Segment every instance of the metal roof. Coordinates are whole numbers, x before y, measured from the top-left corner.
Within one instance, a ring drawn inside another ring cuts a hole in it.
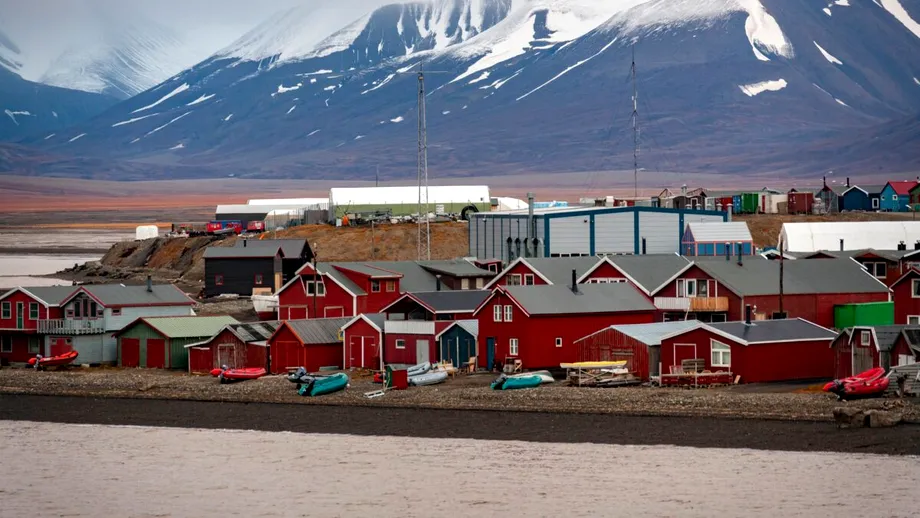
[[[421,261],[417,263],[428,271],[438,274],[438,273],[458,278],[469,277],[490,277],[496,274],[483,269],[464,259],[456,259],[454,260],[428,261]]]
[[[220,214],[260,214],[264,215],[274,210],[300,211],[308,209],[310,204],[293,204],[287,205],[283,204],[273,205],[259,205],[234,204],[230,205],[218,205],[215,211],[215,215]]]
[[[329,196],[329,203],[337,207],[368,205],[376,205],[419,204],[419,190],[417,186],[396,186],[392,187],[331,188]],[[432,211],[435,204],[446,203],[490,203],[490,192],[488,186],[429,186],[427,199]]]
[[[472,336],[477,338],[479,334],[479,320],[470,319],[468,320],[456,320],[436,334],[436,339],[440,339],[442,335],[455,326],[460,327]]]
[[[436,291],[437,287],[436,277],[416,262],[412,261],[373,261],[364,263],[370,266],[402,274],[403,276],[400,281],[400,285],[401,291],[406,292]],[[442,290],[446,290],[447,286],[442,286]]]
[[[617,283],[613,284],[579,284],[577,294],[567,285],[512,286],[504,287],[529,315],[556,315],[589,314],[655,310],[654,306],[633,286],[627,283]]]
[[[148,292],[145,285],[104,284],[106,285],[83,285],[79,287],[85,290],[105,306],[134,306],[157,305],[192,305],[195,303],[186,294],[173,285],[169,284],[152,286],[152,291]]]
[[[869,221],[867,222],[831,222],[809,223],[784,223],[779,238],[787,250],[795,252],[813,252],[821,250],[838,251],[843,238],[845,248],[852,250],[862,250],[866,249],[887,250],[896,249],[899,243],[903,242],[909,246],[920,239],[920,221]]]
[[[346,318],[331,318],[300,320],[292,320],[284,322],[297,334],[304,344],[328,344],[340,342],[339,333],[343,326],[353,319],[348,317]]]
[[[747,324],[743,321],[703,324],[704,327],[708,327],[730,336],[742,343],[752,344],[785,341],[827,340],[829,342],[837,336],[835,332],[802,319],[769,320],[760,320]]]
[[[77,286],[70,285],[68,286],[30,287],[21,288],[50,305],[54,306],[58,305],[71,294],[75,292],[78,288]]]
[[[908,345],[915,355],[920,355],[920,328],[916,327],[911,327],[902,330],[902,333],[906,340]]]
[[[891,185],[896,194],[901,195],[909,195],[911,189],[912,189],[918,185],[918,182],[914,180],[907,181],[889,181],[887,185]]]
[[[857,332],[862,331],[871,331],[875,336],[876,345],[880,351],[891,351],[894,347],[899,336],[904,332],[908,340],[908,344],[912,346],[911,341],[913,337],[920,337],[920,327],[916,326],[898,325],[891,325],[887,326],[857,326],[843,330],[852,337],[857,336]],[[907,335],[908,331],[911,334]]]
[[[264,248],[273,248],[280,247],[286,259],[287,258],[296,258],[302,256],[305,249],[310,249],[306,239],[241,239],[236,241],[234,249],[259,247]],[[246,246],[242,246],[245,241]]]
[[[270,206],[274,207],[285,206],[299,206],[304,207],[321,204],[328,204],[329,198],[289,198],[287,199],[254,199],[248,200],[247,205],[254,206]]]
[[[360,262],[352,262],[348,263],[336,263],[336,267],[365,275],[371,278],[395,278],[402,277],[402,274],[393,271],[389,271]]]
[[[206,249],[203,257],[206,259],[229,258],[265,259],[276,257],[281,249],[280,244],[273,247],[263,246],[244,246],[225,247],[211,246]]]
[[[607,258],[623,271],[638,284],[650,293],[660,287],[666,282],[689,265],[690,261],[682,256],[675,254],[651,254],[649,255],[634,255],[612,256]]]
[[[695,242],[711,243],[742,242],[748,242],[752,241],[752,236],[746,222],[690,222],[687,227]]]
[[[863,255],[871,253],[888,260],[895,262],[899,261],[902,257],[918,251],[912,248],[908,250],[879,250],[871,249],[851,250],[840,251],[838,250],[823,250],[811,253],[799,253],[799,257],[808,257],[814,254],[821,254],[837,258],[857,258]]]
[[[873,277],[859,264],[849,259],[830,259],[825,259],[784,261],[784,293],[789,295],[798,294],[875,293],[889,293],[889,288]],[[779,293],[779,261],[747,256],[739,267],[734,257],[731,261],[715,258],[693,262],[701,269],[740,296],[765,295],[774,295]]]
[[[580,278],[587,272],[593,268],[601,260],[597,257],[561,257],[557,258],[526,258],[525,261],[529,264],[544,277],[554,284],[571,285],[571,280],[572,270],[576,270],[576,278]]]
[[[265,321],[261,322],[233,324],[225,327],[229,330],[242,341],[247,343],[267,340],[277,329],[281,325],[281,321]]]
[[[140,319],[159,332],[168,339],[210,337],[220,332],[225,326],[239,323],[236,319],[230,316],[223,315],[219,316],[192,316],[170,317],[148,317]]]
[[[438,312],[450,313],[451,312],[472,312],[490,295],[490,291],[478,290],[456,290],[452,291],[416,292],[410,294],[424,304]]]
[[[686,321],[678,321],[643,324],[617,325],[611,326],[579,340],[580,341],[610,329],[615,330],[644,344],[650,346],[660,346],[662,337],[699,326],[699,322],[695,320],[688,320]]]
[[[366,295],[366,292],[356,284],[343,273],[334,267],[333,264],[327,263],[317,263],[316,267],[318,272],[333,279],[336,282],[352,293],[357,296]]]

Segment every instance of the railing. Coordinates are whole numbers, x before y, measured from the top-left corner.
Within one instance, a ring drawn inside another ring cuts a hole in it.
[[[385,321],[384,326],[384,332],[389,333],[421,335],[431,335],[435,334],[435,323],[432,321],[426,321],[400,320],[398,321]]]
[[[655,297],[654,304],[658,309],[667,311],[700,312],[723,312],[728,311],[729,305],[727,297]]]
[[[85,335],[92,334],[99,334],[105,331],[104,320],[81,320],[59,319],[45,319],[38,321],[38,333],[43,334]]]

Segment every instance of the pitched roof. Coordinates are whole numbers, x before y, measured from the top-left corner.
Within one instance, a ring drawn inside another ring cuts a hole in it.
[[[408,294],[405,297],[410,297],[438,313],[465,312],[472,312],[490,295],[490,291],[478,290],[455,290],[451,291],[417,292]]]
[[[915,355],[920,355],[920,328],[916,327],[911,327],[902,330],[902,334],[911,350],[913,351]]]
[[[429,261],[424,261],[417,263],[424,268],[433,273],[446,275],[459,278],[468,277],[490,277],[496,274],[480,268],[468,261],[463,259],[457,259],[455,260]]]
[[[225,258],[272,258],[278,255],[281,248],[278,244],[271,246],[239,246],[229,247],[211,246],[206,249],[203,257],[206,259]],[[282,252],[282,256],[286,255]]]
[[[60,303],[65,302],[78,292],[84,290],[106,307],[133,306],[164,305],[194,305],[194,301],[190,299],[187,295],[172,284],[158,285],[152,285],[152,291],[148,292],[145,285],[104,284],[105,285],[83,285]]]
[[[384,328],[386,320],[386,314],[375,313],[373,314],[361,314],[349,319],[347,323],[343,325],[343,329],[348,327],[360,320],[365,320],[375,327],[378,331],[382,332]]]
[[[305,344],[328,344],[340,342],[339,336],[339,332],[352,318],[349,317],[345,318],[330,318],[287,321],[283,324],[288,326],[299,338]]]
[[[705,324],[700,324],[700,327],[705,327],[727,336],[744,345],[788,341],[826,340],[829,342],[837,336],[836,332],[817,325],[798,317],[797,319],[770,320],[760,320],[747,324],[742,321]]]
[[[222,316],[192,316],[170,317],[148,317],[137,320],[146,323],[167,338],[187,338],[210,337],[221,331],[226,325],[239,323],[236,319],[230,316],[220,315]]]
[[[898,325],[890,325],[888,326],[858,326],[848,329],[852,338],[859,335],[857,333],[861,331],[870,331],[875,337],[875,343],[877,348],[881,351],[891,351],[894,347],[899,337],[903,331],[909,330],[920,333],[920,327],[916,326]]]
[[[245,323],[237,323],[226,326],[227,329],[243,342],[249,343],[267,340],[281,325],[281,321],[261,321],[263,322]]]
[[[858,258],[867,254],[873,254],[879,257],[889,260],[893,262],[898,262],[903,257],[917,251],[912,249],[908,250],[881,250],[871,248],[852,250],[823,250],[802,256],[807,259],[817,254],[838,258]]]
[[[305,249],[309,250],[309,245],[306,239],[267,239],[240,239],[236,241],[234,248],[243,248],[262,247],[271,248],[280,247],[283,253],[286,258],[297,258],[304,254]],[[242,245],[244,241],[248,244],[244,247]]]
[[[577,340],[576,343],[582,341],[609,330],[614,330],[622,334],[630,337],[648,346],[660,346],[662,337],[698,327],[699,322],[695,320],[688,320],[686,321],[676,321],[645,324],[613,325]]]
[[[370,266],[397,273],[404,275],[400,280],[400,291],[407,292],[436,291],[437,287],[436,277],[431,273],[425,269],[415,261],[374,261],[365,263]],[[442,286],[442,290],[447,289],[447,286]]]
[[[653,293],[674,276],[685,269],[690,265],[690,261],[682,256],[675,254],[652,254],[648,255],[632,255],[612,256],[607,258],[649,293]]]
[[[889,181],[888,184],[892,187],[896,194],[901,195],[909,195],[911,189],[919,184],[914,180],[909,181]]]
[[[571,274],[572,270],[576,270],[576,277],[579,278],[596,265],[601,259],[594,257],[561,257],[557,258],[526,258],[526,262],[530,265],[553,284],[571,284]]]
[[[28,287],[21,287],[12,289],[4,292],[0,295],[0,299],[5,298],[9,295],[18,290],[24,291],[34,298],[36,298],[50,306],[57,306],[79,288],[68,284],[67,286]]]
[[[823,259],[786,261],[784,265],[784,294],[798,294],[876,293],[888,293],[888,287],[870,275],[861,265],[849,259]],[[702,260],[694,261],[697,266],[739,296],[770,295],[779,294],[779,261],[772,261],[757,257],[752,257],[744,260],[740,267],[735,261],[727,261],[723,259]]]
[[[470,320],[456,320],[452,322],[436,334],[435,338],[439,340],[442,335],[455,326],[463,329],[473,337],[478,337],[479,333],[479,320],[468,319]]]
[[[359,262],[352,262],[348,263],[337,263],[335,267],[347,270],[361,274],[371,278],[398,278],[403,276],[398,273],[371,266],[367,264]]]
[[[847,189],[845,193],[851,190],[856,189],[860,190],[870,195],[873,194],[880,194],[883,189],[884,189],[885,185],[853,185]]]
[[[688,230],[692,235],[693,240],[697,242],[715,243],[738,242],[748,242],[753,240],[749,229],[747,223],[743,222],[690,222],[688,225]]]
[[[626,283],[616,283],[614,284],[586,284],[578,285],[578,293],[573,292],[569,286],[562,284],[531,286],[509,286],[504,288],[519,305],[530,315],[567,315],[596,314],[635,311],[651,311],[656,309],[633,285]]]

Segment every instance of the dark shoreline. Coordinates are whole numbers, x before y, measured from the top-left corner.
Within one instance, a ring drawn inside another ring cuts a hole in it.
[[[897,428],[837,430],[833,422],[793,422],[744,419],[675,417],[628,417],[611,415],[348,407],[258,403],[226,403],[144,399],[116,399],[85,397],[2,395],[0,399],[0,419],[81,424],[125,425],[346,434],[368,436],[390,436],[432,438],[459,438],[545,442],[683,446],[790,451],[815,451],[904,455],[920,455],[920,425],[904,425]]]

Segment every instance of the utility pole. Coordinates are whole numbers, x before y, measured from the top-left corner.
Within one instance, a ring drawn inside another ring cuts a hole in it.
[[[784,307],[784,253],[785,243],[780,235],[779,247],[780,257],[779,282],[779,312],[783,319],[785,318]]]
[[[638,169],[639,138],[640,130],[639,125],[638,102],[637,75],[635,57],[635,47],[633,44],[632,51],[631,78],[632,78],[633,94],[632,98],[633,102],[633,111],[632,116],[634,136],[634,197],[638,199]]]
[[[314,243],[312,257],[312,264],[314,273],[313,276],[313,318],[317,318],[317,298],[319,273],[317,270],[317,248],[316,243]]]
[[[418,75],[418,185],[419,191],[418,214],[418,261],[430,260],[430,230],[428,198],[428,171],[426,102],[424,70],[420,64]]]
[[[379,164],[377,164],[375,174],[375,187],[379,187]]]

